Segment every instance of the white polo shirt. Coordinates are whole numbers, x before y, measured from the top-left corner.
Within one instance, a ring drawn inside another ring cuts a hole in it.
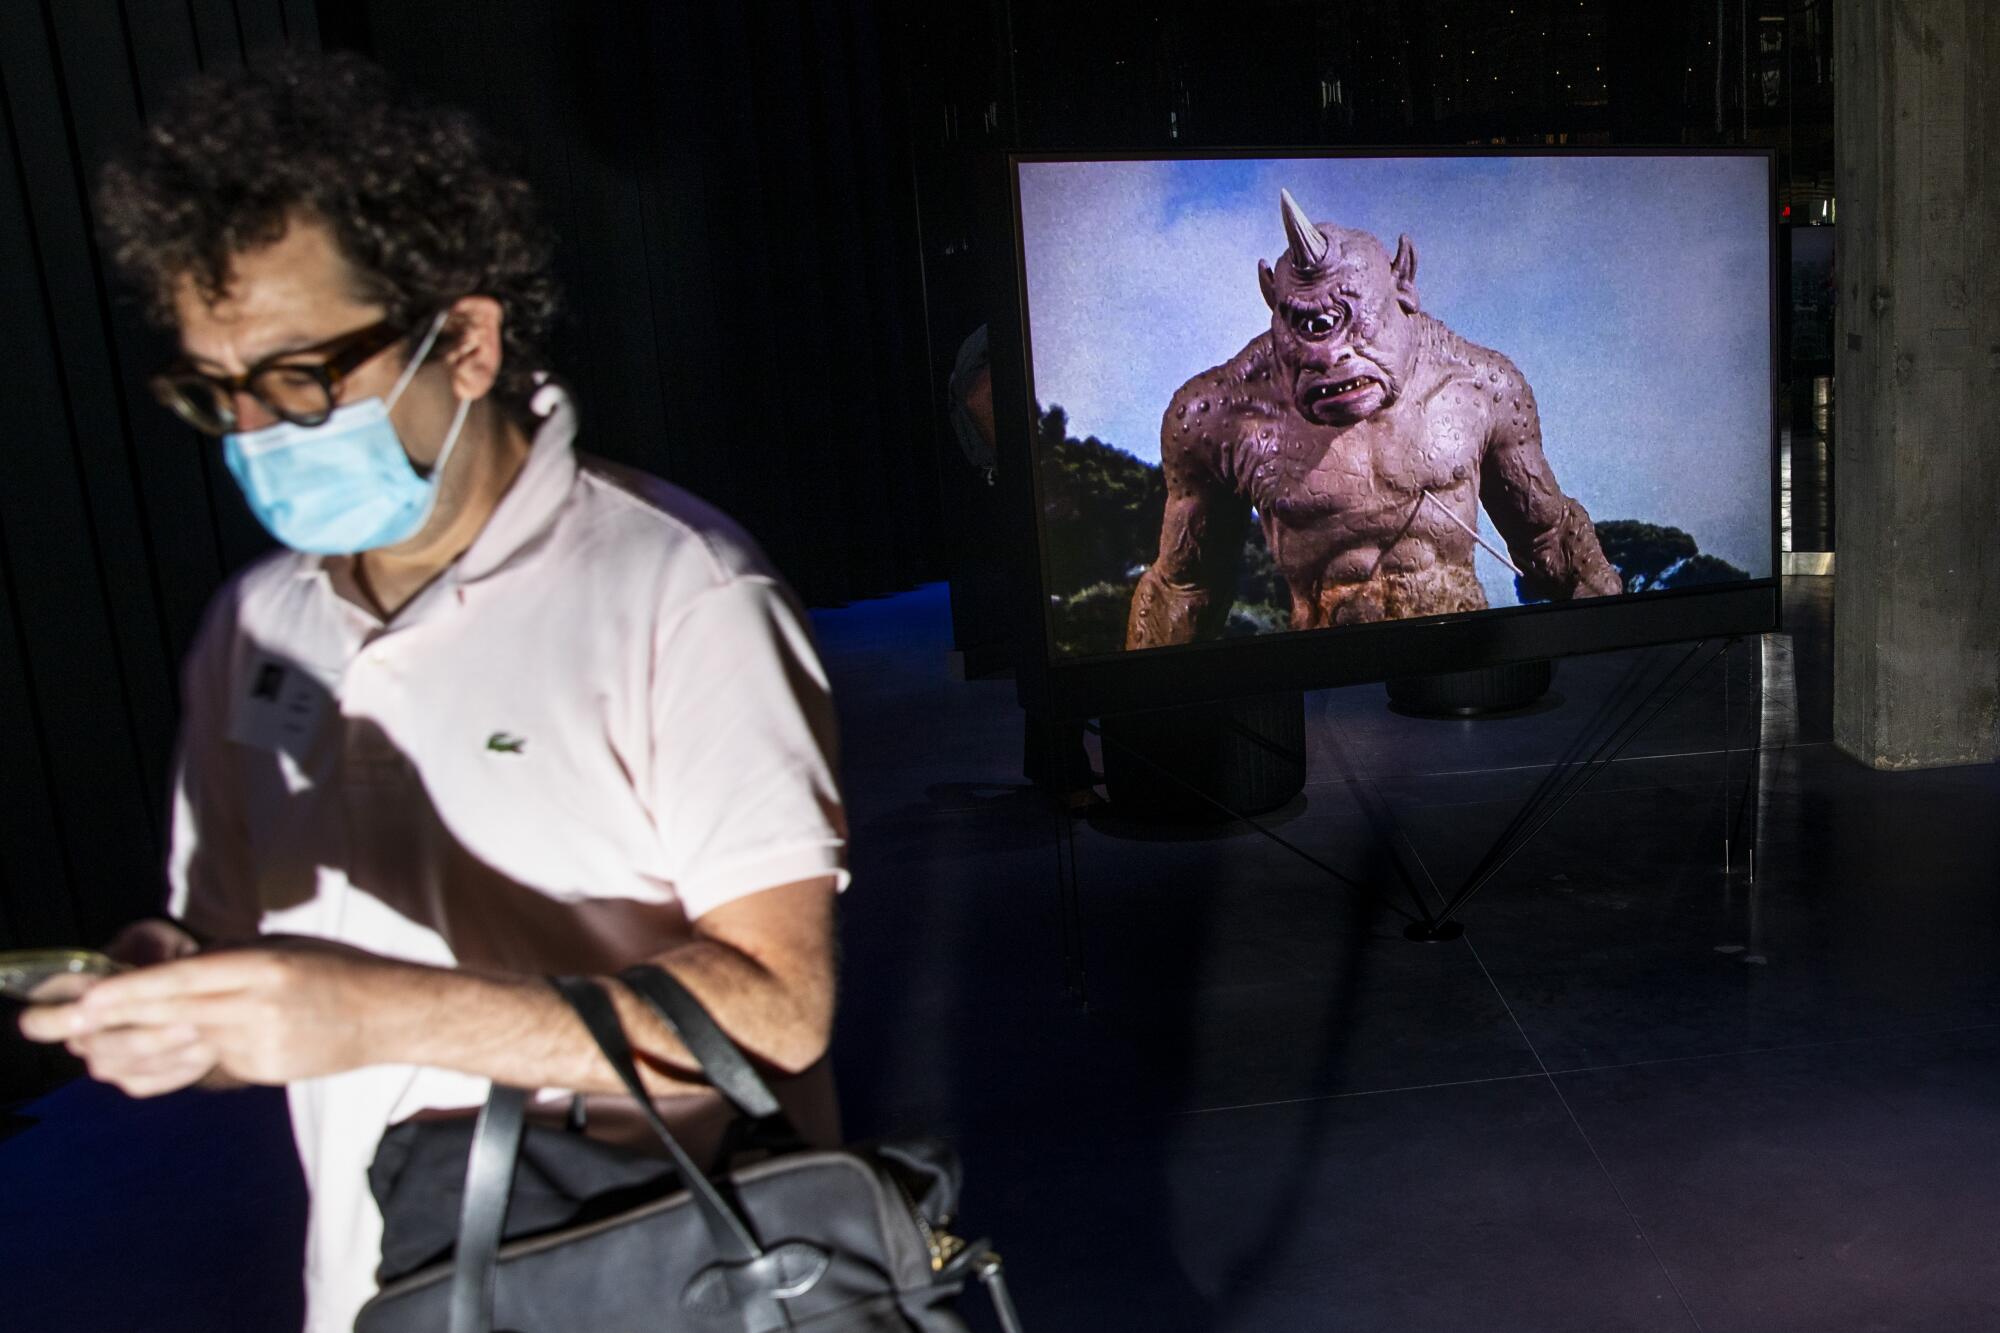
[[[723,516],[670,485],[574,453],[575,412],[560,391],[546,387],[535,403],[542,420],[525,467],[468,552],[386,625],[353,597],[348,561],[280,553],[248,569],[219,594],[190,655],[170,857],[171,910],[198,931],[226,939],[273,933],[310,935],[425,964],[530,974],[610,972],[689,938],[689,923],[714,907],[765,888],[831,875],[844,887],[845,824],[834,774],[834,714],[804,614],[747,537]],[[383,1129],[425,1109],[477,1106],[486,1081],[430,1068],[375,1066],[289,1087],[295,1135],[312,1197],[306,1264],[309,1330],[346,1330],[375,1285],[382,1225],[365,1177]]]

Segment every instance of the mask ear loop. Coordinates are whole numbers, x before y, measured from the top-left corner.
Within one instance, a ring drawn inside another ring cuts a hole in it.
[[[386,407],[392,409],[417,372],[421,368],[441,333],[449,315],[449,309],[438,313],[414,356],[403,371],[385,400]]]
[[[436,496],[437,482],[442,478],[445,468],[460,437],[472,403],[470,399],[460,399],[451,425],[438,457],[430,470],[429,479],[432,483],[432,500],[434,505]]]
[[[450,313],[448,309],[439,312],[418,349],[385,400],[386,407],[391,409],[423,364],[443,329]],[[437,459],[429,470],[429,478],[432,483],[430,502],[426,508],[426,517],[437,499],[437,482],[441,477],[458,440],[472,404],[469,399],[459,399],[455,415]]]

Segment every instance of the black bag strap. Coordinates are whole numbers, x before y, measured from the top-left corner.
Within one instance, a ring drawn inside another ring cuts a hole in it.
[[[708,1082],[727,1098],[740,1113],[754,1120],[770,1120],[783,1114],[778,1100],[746,1056],[679,979],[670,972],[654,965],[642,964],[624,969],[617,975],[679,1037],[699,1065]]]
[[[522,1137],[526,1095],[521,1090],[494,1084],[476,1125],[468,1159],[448,1313],[448,1333],[489,1333],[493,1326],[498,1251]],[[584,1025],[666,1148],[722,1259],[738,1264],[763,1255],[748,1227],[691,1159],[663,1122],[640,1081],[627,1037],[609,997],[596,983],[584,978],[561,977],[548,979]]]
[[[469,1154],[458,1232],[458,1260],[454,1268],[449,1309],[448,1333],[487,1333],[493,1326],[497,1255],[524,1124],[525,1095],[521,1090],[495,1084],[479,1116]]]
[[[701,1216],[722,1259],[736,1264],[760,1257],[763,1253],[747,1226],[703,1172],[695,1164],[661,1118],[641,1083],[633,1058],[631,1047],[609,996],[595,981],[580,977],[554,977],[549,980],[577,1014],[645,1118],[666,1148]]]

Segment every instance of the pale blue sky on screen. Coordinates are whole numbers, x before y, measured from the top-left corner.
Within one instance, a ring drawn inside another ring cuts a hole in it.
[[[1770,573],[1768,253],[1764,159],[1753,157],[1566,157],[1241,160],[1021,164],[1021,197],[1035,397],[1067,409],[1075,436],[1092,435],[1156,462],[1160,418],[1174,391],[1190,376],[1231,357],[1269,324],[1255,268],[1285,251],[1277,191],[1287,187],[1315,220],[1372,232],[1392,251],[1400,232],[1414,240],[1423,307],[1467,338],[1508,354],[1527,376],[1540,403],[1546,451],[1560,483],[1598,519],[1641,519],[1687,529],[1703,549],[1762,578]],[[1479,572],[1495,605],[1514,602],[1510,575],[1482,553]]]

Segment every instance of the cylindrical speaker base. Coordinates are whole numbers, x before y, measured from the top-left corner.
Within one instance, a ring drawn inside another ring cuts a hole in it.
[[[1303,693],[1294,692],[1105,718],[1100,722],[1105,789],[1112,813],[1138,819],[1194,823],[1223,822],[1232,817],[1230,813],[1259,814],[1282,806],[1302,790],[1306,777]]]
[[[1530,705],[1545,695],[1551,687],[1554,670],[1551,661],[1539,660],[1444,674],[1403,678],[1385,682],[1390,705],[1397,712],[1417,717],[1466,718],[1509,711]]]

